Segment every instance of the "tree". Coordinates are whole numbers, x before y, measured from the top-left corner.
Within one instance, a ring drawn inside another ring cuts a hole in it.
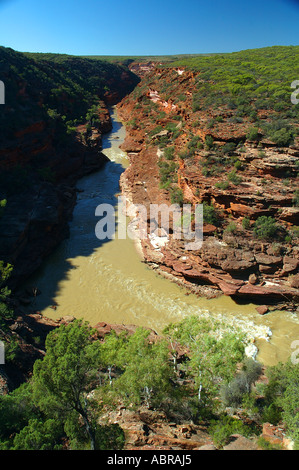
[[[33,374],[33,389],[34,397],[40,409],[48,415],[58,417],[67,421],[69,416],[76,416],[81,418],[90,441],[91,449],[95,450],[95,428],[94,419],[96,412],[94,405],[88,394],[94,387],[97,377],[100,360],[100,345],[98,341],[92,341],[91,336],[93,332],[89,326],[81,320],[77,320],[67,325],[63,325],[49,333],[46,339],[46,354],[43,360],[36,361]]]
[[[62,450],[62,445],[60,440],[63,430],[60,424],[55,419],[50,419],[43,421],[36,419],[31,419],[28,424],[14,438],[12,450]]]
[[[196,316],[189,316],[180,323],[175,325],[170,325],[167,329],[167,334],[188,350],[189,360],[187,364],[187,373],[193,378],[197,392],[198,402],[203,403],[207,402],[216,396],[219,390],[220,384],[224,381],[228,381],[233,378],[236,371],[237,363],[241,361],[244,355],[244,335],[237,331],[233,333],[225,331],[225,326],[219,322],[213,322],[208,319],[200,319]]]
[[[1,418],[0,423],[0,449],[11,447],[12,443],[9,441],[11,437],[17,434],[26,426],[27,426],[30,419],[40,418],[41,414],[34,404],[32,398],[32,389],[30,383],[24,383],[17,389],[6,395],[0,395],[0,414]]]
[[[262,365],[250,358],[245,358],[243,362],[243,367],[240,373],[239,373],[229,382],[225,384],[221,387],[221,392],[222,400],[225,406],[230,406],[235,407],[240,406],[245,396],[250,394],[253,383],[258,379],[262,372]]]
[[[149,408],[158,404],[167,396],[172,393],[171,379],[174,375],[169,360],[169,352],[167,343],[161,340],[154,342],[149,341],[149,331],[139,327],[134,334],[130,336],[126,335],[117,338],[115,333],[109,335],[105,340],[103,347],[103,359],[109,371],[109,384],[108,391],[123,399],[127,402],[139,405],[143,403]],[[111,375],[112,365],[116,370],[116,377],[112,382]]]
[[[282,418],[292,439],[294,439],[297,450],[299,447],[299,363],[293,363],[290,361],[276,365],[267,369],[267,373],[269,380],[265,394],[266,402],[269,406],[273,405],[274,409],[280,409]]]

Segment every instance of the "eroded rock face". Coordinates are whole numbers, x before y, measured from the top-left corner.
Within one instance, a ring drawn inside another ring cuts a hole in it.
[[[290,148],[278,148],[272,143],[262,138],[259,148],[255,143],[246,140],[247,133],[252,124],[244,118],[242,123],[233,122],[233,111],[207,109],[192,112],[192,96],[195,92],[195,79],[201,76],[188,71],[157,67],[154,71],[148,70],[137,89],[117,106],[124,123],[134,121],[134,126],[127,124],[127,136],[122,148],[128,152],[131,164],[122,176],[121,187],[131,204],[143,204],[148,208],[150,204],[171,204],[171,192],[168,185],[160,186],[160,162],[176,163],[175,173],[171,175],[170,188],[178,188],[182,193],[185,203],[196,204],[205,202],[213,205],[219,216],[218,223],[203,221],[203,247],[196,251],[186,251],[182,240],[174,240],[171,234],[166,244],[159,247],[149,239],[142,241],[144,259],[152,266],[198,293],[210,296],[224,294],[262,304],[273,305],[297,309],[299,297],[297,282],[299,253],[298,248],[298,231],[292,229],[299,224],[298,209],[293,202],[295,191],[298,186],[296,178],[299,152],[298,141]],[[280,228],[277,239],[259,239],[253,232],[255,222],[261,216],[272,217]],[[222,156],[222,165],[227,162],[219,173],[216,167],[220,149],[227,143],[241,144]],[[206,136],[212,136],[219,153],[205,147]],[[201,143],[189,158],[188,154],[195,137]],[[229,181],[226,176],[235,170],[240,179]],[[216,126],[209,127],[207,123],[221,115]],[[165,151],[169,146],[174,148],[172,155],[166,158]],[[261,117],[267,119],[270,110]],[[238,167],[230,163],[238,161]],[[249,222],[243,226],[245,217]]]
[[[129,410],[124,407],[120,406],[115,411],[103,416],[103,421],[108,418],[110,423],[118,423],[125,432],[126,440],[125,450],[170,450],[174,449],[178,450],[197,450],[204,446],[213,446],[212,440],[204,426],[196,425],[188,423],[182,424],[171,423],[164,412],[151,410],[142,407],[136,411]]]
[[[108,159],[101,151],[102,145],[102,134],[113,129],[108,107],[115,104],[134,88],[140,79],[125,66],[78,58],[70,56],[56,62],[49,57],[43,58],[23,54],[0,46],[0,61],[1,79],[8,84],[5,103],[1,109],[0,124],[0,201],[7,200],[5,210],[0,212],[0,258],[14,265],[11,282],[12,286],[34,271],[41,261],[68,233],[68,223],[76,198],[74,186],[78,178],[101,168]]]
[[[10,287],[15,287],[38,268],[43,260],[62,240],[68,236],[68,225],[76,200],[75,182],[81,177],[102,167],[108,159],[101,151],[102,145],[102,134],[111,130],[112,125],[110,115],[105,103],[100,102],[98,116],[100,124],[87,130],[87,125],[78,126],[73,137],[58,136],[59,129],[49,127],[49,123],[45,121],[37,121],[31,124],[20,122],[20,129],[16,131],[13,139],[5,138],[1,140],[0,149],[0,170],[2,181],[0,188],[0,199],[4,198],[8,201],[0,219],[0,259],[13,265],[14,267],[9,283]],[[34,101],[32,105],[34,111],[37,105]],[[29,95],[25,98],[30,102]],[[67,145],[63,140],[67,139]]]
[[[56,187],[49,183],[44,183],[43,185],[37,184],[31,187],[30,190],[24,193],[21,198],[17,195],[11,197],[5,211],[5,216],[0,221],[0,259],[1,259],[14,265],[13,275],[10,281],[10,286],[15,286],[38,268],[43,258],[53,250],[68,234],[68,224],[76,199],[76,193],[74,189],[67,186]]]
[[[51,174],[55,175],[56,181],[51,182],[39,178],[37,174],[29,170],[23,182],[17,182],[20,187],[7,197],[7,203],[3,215],[0,219],[0,260],[11,263],[14,267],[10,281],[10,287],[15,287],[38,268],[45,257],[64,239],[68,236],[69,230],[68,224],[76,201],[75,181],[79,178],[102,167],[108,159],[101,151],[101,133],[97,140],[92,142],[88,139],[86,144],[78,142],[70,153],[63,158],[61,155],[53,154],[50,160],[52,169]],[[45,158],[40,155],[39,158]]]

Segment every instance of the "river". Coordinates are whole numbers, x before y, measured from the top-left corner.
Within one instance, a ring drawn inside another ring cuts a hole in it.
[[[170,322],[176,322],[191,314],[222,319],[247,331],[250,336],[254,340],[259,352],[257,358],[266,365],[272,365],[280,361],[285,361],[292,353],[291,345],[293,341],[299,340],[299,321],[297,315],[289,312],[272,312],[263,316],[257,313],[253,304],[239,305],[230,298],[225,296],[210,300],[192,295],[186,295],[185,290],[169,280],[164,278],[142,263],[133,241],[129,237],[122,239],[115,238],[107,241],[100,241],[95,235],[95,227],[99,218],[95,216],[95,209],[100,204],[106,203],[116,205],[119,188],[120,175],[129,164],[127,154],[118,148],[125,136],[125,127],[118,121],[116,110],[112,108],[113,130],[103,138],[103,151],[110,160],[102,170],[81,179],[77,184],[79,190],[77,202],[70,225],[70,235],[44,262],[40,268],[27,282],[27,286],[36,286],[41,292],[30,307],[48,317],[54,319],[69,315],[89,321],[92,326],[99,322],[131,324],[152,328],[159,332]]]

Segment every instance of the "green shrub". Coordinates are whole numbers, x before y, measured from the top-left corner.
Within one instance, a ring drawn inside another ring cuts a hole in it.
[[[228,175],[228,177],[229,181],[236,185],[240,184],[242,182],[242,178],[239,176],[237,174],[236,170],[232,170]]]
[[[207,202],[203,202],[203,219],[204,223],[208,224],[217,225],[219,222],[219,217],[216,210],[213,205],[209,205]]]
[[[226,415],[217,420],[212,421],[209,431],[212,437],[215,447],[220,448],[226,445],[229,441],[230,436],[234,434],[240,434],[248,438],[252,433],[250,428],[243,424],[242,421]]]
[[[281,409],[273,403],[270,404],[270,405],[264,408],[262,415],[262,422],[268,422],[274,425],[277,425],[281,420]]]
[[[256,128],[251,128],[248,132],[246,138],[250,141],[257,141],[259,136],[259,129],[255,127]]]
[[[282,450],[282,447],[278,444],[273,444],[268,441],[262,436],[260,436],[257,442],[259,447],[260,447],[264,450]]]
[[[214,145],[214,140],[212,136],[208,135],[207,135],[205,139],[205,145],[207,149],[212,149]]]
[[[265,239],[275,237],[277,233],[278,229],[278,227],[276,223],[274,218],[265,216],[259,216],[254,225],[254,233],[258,238]]]
[[[250,219],[248,217],[244,217],[242,221],[242,225],[245,230],[249,230],[250,228]]]
[[[174,158],[174,150],[175,150],[174,146],[170,147],[167,147],[164,151],[164,155],[167,160],[173,160]]]
[[[294,194],[293,199],[292,201],[294,206],[299,206],[299,190],[296,190]]]
[[[221,387],[221,397],[223,402],[225,406],[233,407],[237,407],[244,403],[244,399],[249,398],[250,396],[252,384],[258,379],[262,372],[262,368],[261,364],[257,362],[250,358],[245,358],[242,370],[233,380],[226,384]]]
[[[215,183],[215,187],[218,187],[216,188],[224,190],[228,189],[229,185],[229,182],[227,181],[223,181]]]
[[[236,169],[237,170],[241,170],[243,169],[243,165],[241,161],[240,160],[236,160],[234,164],[234,166]]]
[[[182,205],[184,201],[183,191],[179,188],[171,188],[170,192],[171,202],[173,204],[177,204]]]
[[[237,231],[237,227],[235,223],[233,222],[231,222],[225,229],[226,232],[233,233]]]
[[[158,164],[160,172],[160,186],[165,184],[168,185],[177,181],[176,170],[177,172],[177,167],[176,163],[172,161],[170,162],[161,160]]]
[[[288,146],[293,140],[293,135],[292,131],[285,128],[284,128],[277,130],[271,134],[269,136],[271,140],[279,146],[283,146],[281,147]]]
[[[236,148],[236,144],[233,142],[228,142],[222,147],[222,151],[224,154],[228,154],[235,151]]]

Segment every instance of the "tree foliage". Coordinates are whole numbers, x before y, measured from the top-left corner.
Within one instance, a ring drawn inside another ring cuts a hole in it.
[[[221,382],[230,380],[235,375],[237,363],[241,361],[244,355],[244,337],[241,333],[226,331],[224,327],[221,323],[203,319],[198,319],[195,315],[187,318],[177,325],[170,325],[165,331],[166,334],[174,339],[182,346],[188,349],[190,352],[189,360],[187,364],[187,372],[194,380],[197,391],[198,401],[203,403],[208,401],[215,397],[219,389]]]
[[[286,425],[291,438],[295,441],[297,450],[299,447],[299,363],[293,363],[290,359],[288,362],[279,364],[268,369],[267,374],[269,378],[269,382],[266,391],[266,399],[268,405],[273,405],[272,408],[280,409],[282,418]]]
[[[63,325],[57,330],[52,331],[46,338],[46,354],[44,359],[36,361],[34,367],[33,392],[40,409],[55,416],[65,416],[66,421],[68,413],[73,412],[77,413],[83,421],[91,442],[91,447],[95,449],[95,441],[93,417],[94,409],[88,395],[92,388],[100,362],[100,350],[98,341],[90,341],[92,333],[88,324],[76,319],[75,321],[67,326]]]
[[[108,369],[116,368],[116,377],[114,381],[109,381],[108,393],[111,392],[118,397],[120,396],[128,403],[132,403],[138,405],[143,403],[149,408],[158,404],[167,395],[172,393],[172,388],[170,380],[173,376],[173,372],[168,360],[169,353],[167,343],[163,341],[152,342],[148,340],[149,330],[138,328],[136,332],[130,336],[124,335],[118,338],[113,334],[109,335],[103,346],[103,360]]]

